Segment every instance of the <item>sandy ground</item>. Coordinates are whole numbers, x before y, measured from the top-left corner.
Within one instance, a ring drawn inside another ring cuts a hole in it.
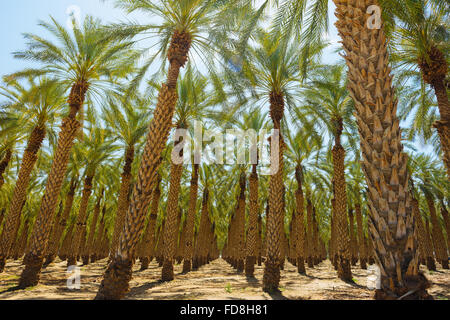
[[[255,279],[248,279],[242,274],[238,274],[223,259],[218,259],[196,271],[181,275],[181,265],[175,265],[176,280],[166,283],[159,281],[161,270],[154,261],[150,265],[150,269],[143,271],[139,271],[139,263],[135,264],[133,278],[130,284],[131,289],[126,299],[193,300],[239,299],[248,300],[284,299],[310,300],[330,300],[371,299],[373,291],[368,289],[367,285],[374,282],[367,281],[375,271],[352,268],[355,284],[349,284],[339,280],[329,261],[323,262],[313,269],[307,268],[307,276],[298,275],[295,267],[287,262],[281,278],[280,294],[270,295],[261,291],[263,272],[263,267],[256,267]],[[80,266],[80,289],[68,290],[67,283],[68,274],[65,262],[58,260],[42,272],[40,285],[23,290],[7,291],[17,284],[20,273],[23,267],[19,261],[8,261],[5,272],[0,275],[0,300],[21,299],[34,299],[38,300],[49,299],[82,300],[93,299],[99,287],[106,264],[106,259],[87,266]],[[441,269],[435,272],[430,272],[424,269],[424,273],[433,285],[429,290],[435,299],[446,300],[450,299],[450,271]]]

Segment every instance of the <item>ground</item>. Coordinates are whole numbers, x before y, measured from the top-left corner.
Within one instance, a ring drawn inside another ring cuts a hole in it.
[[[234,299],[263,300],[267,299],[328,300],[371,299],[374,293],[366,285],[373,283],[369,279],[374,275],[374,270],[363,270],[356,267],[352,268],[354,284],[344,283],[336,277],[336,272],[328,260],[321,263],[313,269],[307,268],[307,276],[299,275],[294,266],[287,262],[285,269],[282,273],[280,288],[282,293],[272,295],[262,292],[263,267],[256,267],[254,279],[248,279],[242,274],[238,274],[223,259],[218,259],[196,271],[181,275],[181,265],[175,265],[176,277],[174,281],[164,283],[159,281],[161,270],[154,260],[150,265],[149,270],[139,271],[139,263],[136,263],[127,299],[156,299],[179,300]],[[21,261],[8,261],[5,272],[0,274],[0,300],[21,299],[34,299],[38,300],[49,299],[82,300],[93,299],[99,287],[106,264],[106,259],[80,268],[80,290],[70,290],[67,286],[69,274],[67,272],[66,263],[58,260],[42,271],[40,284],[34,287],[23,290],[12,291],[7,289],[13,288],[17,284],[22,268]],[[441,269],[435,272],[430,272],[423,268],[426,276],[433,285],[428,291],[435,299],[444,300],[450,299],[450,271]]]

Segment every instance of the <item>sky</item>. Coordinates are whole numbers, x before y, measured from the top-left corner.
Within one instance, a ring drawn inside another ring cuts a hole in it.
[[[15,0],[13,1],[2,1],[0,13],[0,39],[2,39],[2,45],[0,49],[0,74],[2,75],[14,72],[24,68],[24,61],[18,60],[13,58],[11,53],[25,48],[25,44],[22,33],[27,32],[35,33],[39,35],[45,35],[44,29],[37,25],[40,20],[49,21],[51,15],[59,22],[66,24],[70,19],[70,13],[80,11],[81,19],[88,14],[99,18],[104,22],[113,22],[131,20],[145,21],[147,17],[140,13],[128,15],[122,10],[114,7],[113,0]],[[333,25],[335,21],[334,13],[334,6],[330,0],[330,34],[328,35],[330,42],[336,46],[338,38],[337,31]],[[333,51],[333,47],[326,49],[323,59],[329,63],[337,58]]]

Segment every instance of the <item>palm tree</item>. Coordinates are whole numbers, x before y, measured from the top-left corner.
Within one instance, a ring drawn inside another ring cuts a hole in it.
[[[131,171],[135,156],[136,145],[140,142],[142,138],[146,133],[148,128],[147,125],[149,116],[148,107],[148,100],[136,95],[131,99],[125,95],[121,96],[117,94],[112,96],[102,108],[102,116],[111,129],[114,135],[124,143],[124,165],[122,173],[117,210],[112,238],[111,251],[112,255],[117,249],[120,233],[122,230],[125,216],[129,203],[129,192],[132,179]]]
[[[302,122],[302,127],[293,135],[286,131],[287,143],[287,156],[291,163],[295,164],[294,171],[294,176],[297,183],[297,190],[295,191],[295,195],[294,226],[293,224],[294,236],[293,243],[296,248],[295,256],[294,257],[299,274],[305,274],[306,272],[304,264],[306,260],[306,238],[305,229],[304,198],[303,187],[305,166],[309,165],[314,155],[319,156],[318,152],[321,148],[322,140],[311,123],[306,122]],[[296,113],[298,113],[300,109],[295,109]]]
[[[106,78],[121,76],[126,72],[130,72],[130,47],[131,43],[104,40],[99,21],[87,16],[81,28],[74,26],[74,36],[71,36],[67,30],[52,18],[52,23],[40,22],[42,26],[59,40],[59,45],[33,34],[26,34],[25,37],[29,42],[28,50],[15,53],[16,58],[41,62],[44,66],[38,70],[27,70],[13,74],[11,78],[40,74],[49,74],[57,78],[64,85],[71,87],[68,100],[69,112],[63,121],[58,139],[58,143],[53,160],[53,164],[48,176],[46,190],[42,199],[40,211],[31,236],[30,245],[25,258],[25,267],[19,282],[19,287],[28,287],[38,283],[46,246],[49,236],[51,224],[58,198],[65,175],[71,149],[76,135],[82,124],[75,118],[83,105],[88,92],[99,93],[105,83]]]
[[[352,130],[352,125],[353,121],[352,117],[353,107],[352,101],[346,88],[346,79],[343,65],[337,65],[323,68],[320,76],[312,78],[306,85],[306,89],[302,91],[304,95],[306,110],[314,116],[317,120],[317,124],[326,128],[334,141],[334,145],[332,149],[333,167],[333,181],[335,202],[334,206],[338,236],[338,274],[341,279],[345,281],[352,281],[351,269],[350,244],[347,217],[347,196],[344,167],[345,151],[341,143],[341,137],[344,131],[350,133]]]
[[[138,10],[158,16],[163,22],[158,25],[124,25],[114,26],[115,36],[124,37],[130,37],[147,32],[159,34],[161,37],[159,54],[168,59],[169,63],[166,83],[161,86],[156,107],[150,125],[146,143],[136,183],[133,188],[132,195],[123,230],[119,242],[119,246],[107,269],[96,299],[121,299],[128,290],[128,284],[131,278],[132,258],[137,244],[140,238],[151,198],[150,196],[156,181],[157,171],[160,164],[160,157],[167,140],[177,100],[177,83],[180,70],[186,64],[191,46],[209,52],[211,44],[202,34],[209,34],[215,30],[214,18],[223,13],[232,6],[233,0],[225,4],[207,0],[163,0],[156,2],[152,2],[132,0],[127,2],[117,2],[117,4],[131,12]],[[143,77],[152,60],[151,58],[144,66],[139,75]]]
[[[269,206],[270,210],[267,222],[267,259],[265,263],[264,278],[264,290],[270,292],[277,290],[280,278],[280,263],[279,258],[281,251],[281,239],[284,213],[283,208],[283,157],[284,143],[281,133],[281,124],[284,114],[285,105],[291,106],[292,100],[292,95],[291,91],[298,75],[298,59],[294,46],[287,46],[278,36],[268,34],[258,29],[256,36],[258,47],[250,50],[249,55],[243,66],[243,73],[256,93],[257,100],[262,102],[269,101],[270,105],[270,115],[275,130],[272,136],[271,165],[274,170],[271,173],[269,185]]]
[[[109,157],[111,153],[114,153],[118,148],[110,138],[110,134],[109,130],[102,128],[96,120],[94,110],[88,110],[90,127],[85,135],[83,147],[76,146],[81,149],[79,152],[83,155],[85,168],[84,177],[84,183],[80,205],[75,231],[75,236],[71,247],[71,251],[67,261],[68,266],[76,265],[77,257],[80,253],[80,244],[83,239],[83,233],[86,229],[87,214],[88,214],[87,210],[93,187],[93,182],[99,167],[103,161]]]
[[[46,134],[47,129],[51,131],[51,125],[57,113],[65,103],[63,98],[64,90],[60,84],[56,81],[51,79],[41,78],[37,84],[30,79],[30,87],[26,88],[16,81],[11,82],[8,87],[0,87],[0,94],[8,98],[10,104],[9,107],[16,110],[22,114],[19,123],[23,132],[30,131],[27,146],[24,152],[18,175],[16,184],[10,204],[9,212],[0,242],[0,273],[10,250],[13,239],[17,238],[16,236],[20,222],[21,213],[25,199],[30,180],[31,172],[34,168],[38,155],[40,149]]]
[[[393,58],[401,68],[411,71],[418,68],[421,73],[423,81],[433,88],[440,116],[440,119],[433,124],[438,132],[442,149],[443,159],[447,169],[447,174],[450,179],[450,109],[446,83],[449,61],[448,6],[446,1],[424,0],[387,1],[383,0],[379,2],[386,10],[385,14],[395,19],[395,25],[392,37],[394,41],[393,45],[396,49]]]
[[[381,289],[376,291],[375,299],[398,299],[413,289],[413,294],[407,295],[408,299],[429,297],[426,291],[427,281],[417,268],[418,255],[416,243],[413,239],[414,231],[408,182],[407,159],[402,150],[401,136],[396,111],[397,102],[388,65],[388,57],[387,44],[383,22],[379,26],[368,28],[369,14],[365,14],[368,4],[364,1],[351,2],[334,0],[338,20],[336,24],[346,53],[345,57],[349,70],[348,77],[350,94],[354,100],[363,158],[363,168],[369,190],[368,194],[370,213],[369,228],[378,265],[381,271]],[[379,1],[372,1],[370,5],[377,5]],[[414,289],[411,286],[414,282]]]
[[[178,101],[175,112],[174,127],[178,130],[187,130],[191,128],[193,119],[199,120],[203,118],[207,115],[210,106],[216,102],[215,97],[204,90],[207,85],[207,78],[195,72],[189,64],[185,75],[178,81]],[[180,147],[184,149],[186,141],[180,139],[185,137],[181,136],[175,141],[172,153],[170,175],[170,184],[168,196],[168,201],[164,238],[164,261],[162,271],[162,281],[173,281],[173,261],[175,254],[177,243],[177,236],[178,232],[176,220],[178,215],[178,204],[183,168],[183,162],[174,162],[175,157],[183,157],[183,150],[180,151]]]

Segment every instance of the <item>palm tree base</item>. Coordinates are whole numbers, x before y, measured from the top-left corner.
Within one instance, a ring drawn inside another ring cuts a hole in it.
[[[45,268],[52,263],[55,259],[55,255],[53,255],[49,254],[49,256],[48,254],[43,265],[43,268]]]
[[[77,260],[74,256],[70,256],[68,257],[67,258],[67,267],[74,265],[77,265],[77,262],[78,258]]]
[[[174,277],[173,264],[172,260],[166,259],[165,259],[163,264],[161,280],[164,281],[170,281],[174,280]]]
[[[401,286],[390,288],[389,285],[390,282],[389,279],[382,279],[382,289],[377,289],[374,296],[375,300],[433,300],[433,297],[425,290],[431,286],[429,282],[421,272],[417,275],[413,276],[405,276],[403,280],[403,286]]]
[[[187,259],[184,259],[182,273],[187,273],[191,271],[191,260]]]
[[[4,270],[6,263],[6,258],[4,257],[0,257],[0,272],[1,274]]]
[[[142,271],[148,269],[150,260],[148,257],[142,257],[141,259],[140,257],[141,266],[140,270]]]
[[[278,288],[280,280],[280,270],[278,262],[276,258],[275,261],[269,258],[268,259],[265,264],[263,279],[263,291],[268,292],[275,292],[279,291]]]
[[[301,257],[297,259],[297,270],[299,274],[305,275],[306,273],[306,271],[304,263],[304,259]]]
[[[350,262],[349,260],[342,257],[340,257],[338,264],[338,276],[341,280],[351,282],[353,281],[352,276]]]
[[[94,300],[119,300],[123,298],[129,289],[129,283],[132,277],[132,269],[133,263],[131,259],[122,260],[119,258],[114,258],[109,264],[106,271],[98,292]]]
[[[41,270],[43,263],[43,258],[30,253],[25,256],[24,260],[25,268],[22,273],[20,278],[18,287],[22,289],[29,287],[36,286],[39,282]]]
[[[443,269],[449,269],[449,265],[448,260],[443,260],[439,261]]]
[[[87,255],[83,255],[82,257],[83,265],[88,265],[89,263],[89,256]]]
[[[256,262],[256,257],[252,256],[248,256],[246,257],[245,266],[245,275],[248,277],[254,277],[254,266]]]

